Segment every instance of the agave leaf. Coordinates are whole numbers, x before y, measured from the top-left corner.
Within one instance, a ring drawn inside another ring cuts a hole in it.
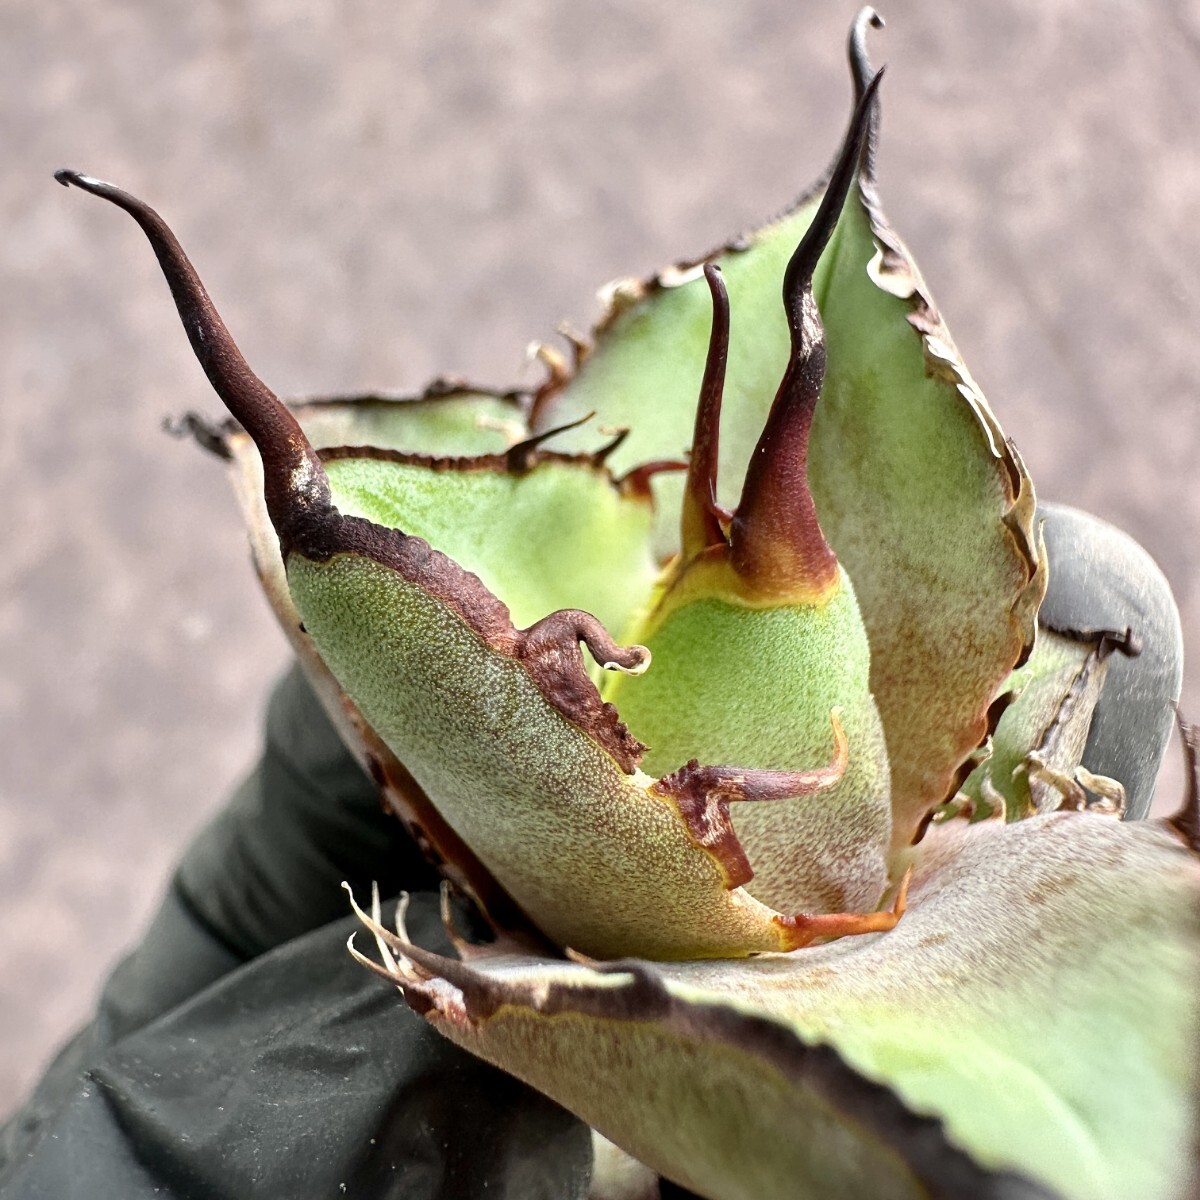
[[[932,828],[919,847],[908,915],[892,933],[742,962],[572,964],[503,955],[462,963],[438,957],[386,932],[377,933],[395,965],[379,969],[448,1037],[547,1092],[639,1159],[701,1194],[723,1200],[843,1196],[1058,1196],[1081,1200],[1169,1200],[1186,1195],[1198,1076],[1194,1044],[1200,959],[1200,861],[1166,826],[1064,811],[1016,823],[955,821]]]
[[[841,229],[837,249],[846,284],[828,293],[830,376],[814,432],[812,488],[832,542],[858,590],[872,650],[872,682],[886,733],[892,770],[896,839],[909,841],[930,809],[954,790],[961,765],[989,731],[989,711],[1011,668],[1021,661],[1033,643],[1037,608],[1045,589],[1044,554],[1033,529],[1034,499],[1031,481],[959,358],[904,248],[886,227],[869,183],[861,191],[863,203]]]
[[[961,810],[965,801],[974,815],[983,818],[1002,805],[1010,820],[1066,805],[1098,804],[1124,810],[1127,819],[1145,818],[1174,718],[1182,671],[1182,642],[1178,612],[1164,577],[1145,551],[1124,534],[1094,516],[1059,505],[1041,503],[1038,509],[1050,565],[1048,589],[1038,617],[1038,638],[1030,660],[1012,674],[1004,692],[1013,702],[1005,709],[989,748],[990,754],[970,776],[949,808]]]
[[[888,885],[891,823],[886,750],[879,718],[867,689],[869,655],[852,590],[846,584],[821,608],[757,610],[706,598],[691,603],[654,636],[642,638],[655,655],[652,667],[642,678],[616,679],[605,690],[631,728],[650,743],[644,769],[656,774],[673,770],[683,756],[781,769],[816,765],[829,760],[832,743],[828,713],[836,706],[849,743],[849,765],[835,788],[790,802],[739,805],[730,815],[755,876],[744,885],[750,893],[779,911],[868,911],[877,907]]]
[[[601,700],[584,672],[578,642],[586,641],[597,661],[636,670],[645,660],[641,648],[618,648],[587,613],[557,612],[524,631],[513,628],[502,605],[449,559],[410,538],[396,552],[337,551],[325,561],[294,551],[286,562],[291,596],[324,661],[380,737],[414,776],[448,822],[550,940],[608,958],[634,952],[650,957],[731,956],[799,944],[824,930],[824,919],[779,914],[745,894],[733,872],[742,864],[726,850],[728,813],[704,801],[721,784],[689,769],[656,781],[636,769],[642,748]],[[791,797],[836,781],[845,767],[843,739],[839,765],[807,773],[760,773],[784,781],[783,794]],[[863,928],[880,928],[891,914],[871,914],[854,920]],[[756,773],[738,770],[728,782],[737,791]]]
[[[528,920],[501,885],[441,815],[425,793],[336,680],[305,629],[289,590],[279,542],[265,504],[263,461],[251,437],[233,423],[223,432],[222,450],[229,458],[234,492],[243,514],[255,569],[269,603],[309,679],[345,743],[379,786],[383,804],[397,817],[447,879],[472,899],[495,928],[530,934]],[[293,411],[317,448],[335,446],[364,429],[358,422],[363,415],[375,422],[374,434],[388,437],[391,445],[421,450],[425,438],[444,436],[449,426],[458,432],[448,448],[461,454],[492,449],[498,433],[479,414],[491,415],[493,396],[473,391],[440,396],[431,404],[425,401],[330,400],[294,406]]]
[[[785,268],[812,221],[824,192],[823,184],[777,221],[747,238],[740,238],[696,261],[683,263],[644,281],[627,280],[610,286],[608,310],[594,332],[595,343],[573,376],[557,379],[538,397],[533,416],[534,430],[564,423],[594,410],[606,424],[630,428],[629,436],[611,459],[614,470],[627,472],[648,461],[679,458],[691,446],[695,410],[709,341],[712,307],[702,276],[704,262],[719,263],[728,293],[733,329],[728,351],[719,468],[719,501],[729,507],[736,502],[749,460],[789,357],[789,331],[779,299]],[[659,513],[655,544],[664,558],[678,550],[683,479],[669,474],[653,480]],[[813,289],[819,301],[824,292],[830,257],[828,252],[817,268]],[[561,442],[566,447],[584,444],[578,434]]]
[[[312,445],[319,450],[348,446],[365,446],[424,455],[461,455],[499,453],[526,438],[530,396],[516,391],[503,392],[469,385],[464,381],[443,379],[432,382],[422,394],[411,396],[376,394],[295,400],[288,405]],[[192,433],[201,446],[228,460],[242,428],[231,417],[216,425],[203,416],[192,411],[173,424],[172,433]]]
[[[536,452],[514,454],[514,439],[523,433],[524,411],[519,397],[466,387],[440,387],[408,401],[373,397],[308,402],[292,408],[306,436],[326,457],[335,500],[346,513],[407,527],[433,543],[459,553],[531,619],[554,609],[592,603],[619,625],[653,579],[653,565],[646,552],[647,496],[631,488],[618,488],[595,455],[572,460]],[[341,735],[379,784],[385,802],[459,890],[470,896],[496,927],[529,936],[528,918],[437,807],[330,670],[296,610],[275,531],[265,505],[262,458],[252,439],[236,425],[225,430],[223,446],[232,463],[234,485],[248,528],[256,567],[269,601]],[[465,457],[423,459],[435,449]],[[587,552],[602,542],[612,558]],[[345,446],[370,447],[359,454],[346,453]],[[479,513],[488,512],[488,525],[480,530]],[[610,523],[612,537],[597,537]]]
[[[827,344],[827,373],[809,450],[809,479],[823,531],[854,584],[872,647],[871,681],[886,733],[892,770],[895,845],[907,845],[933,807],[953,793],[965,760],[989,732],[989,710],[1008,675],[1033,645],[1036,609],[1046,586],[1043,558],[1033,524],[1034,502],[1031,480],[960,359],[909,254],[883,218],[870,168],[865,167],[813,279]],[[535,410],[535,423],[562,422],[590,410],[633,429],[614,466],[677,453],[686,445],[708,328],[700,265],[685,265],[640,284],[621,286],[576,376],[546,388]],[[784,218],[705,257],[720,264],[728,284],[732,320],[721,463],[724,501],[738,488],[788,354],[788,329],[776,301],[789,255],[808,226],[824,191],[824,180]],[[859,37],[855,45],[855,73],[860,92],[869,76]],[[680,487],[667,478],[659,489]]]
[[[229,459],[234,490],[244,517],[256,571],[272,609],[343,740],[380,787],[383,802],[460,891],[471,897],[495,927],[530,935],[528,922],[502,887],[442,817],[414,779],[335,680],[304,628],[288,589],[278,538],[265,507],[262,459],[252,439],[232,419],[216,430],[193,418],[203,443]],[[516,392],[499,392],[458,381],[437,381],[421,395],[406,397],[372,395],[309,400],[292,403],[291,410],[311,444],[320,451],[347,446],[368,446],[420,455],[492,455],[508,451],[525,433],[526,398]]]
[[[792,334],[789,361],[735,511],[725,513],[716,502],[730,306],[719,268],[704,268],[713,299],[713,322],[681,517],[681,554],[666,571],[651,607],[631,634],[654,654],[654,669],[638,681],[613,678],[604,691],[650,747],[644,763],[650,771],[666,771],[687,758],[795,770],[829,760],[830,710],[838,709],[849,746],[848,766],[834,788],[782,803],[738,805],[733,824],[755,874],[745,885],[751,894],[780,911],[867,912],[877,907],[888,885],[891,812],[886,746],[869,683],[869,646],[851,585],[823,536],[809,498],[805,470],[806,448],[823,372],[824,338],[812,290],[812,275],[848,195],[870,119],[870,96],[859,102],[822,203],[785,271],[784,302]]]

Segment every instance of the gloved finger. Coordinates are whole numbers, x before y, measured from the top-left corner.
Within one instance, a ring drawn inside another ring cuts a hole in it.
[[[1170,735],[1182,681],[1182,631],[1178,612],[1167,581],[1147,552],[1132,538],[1095,516],[1063,505],[1044,503],[1038,505],[1049,561],[1049,587],[1038,618],[1041,625],[1060,631],[1130,630],[1140,650],[1134,657],[1116,654],[1110,658],[1105,683],[1088,736],[1082,764],[1091,772],[1119,780],[1126,788],[1127,818],[1143,818],[1149,813],[1155,782]]]

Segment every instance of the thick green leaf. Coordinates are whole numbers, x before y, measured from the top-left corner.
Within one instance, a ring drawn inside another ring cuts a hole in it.
[[[290,553],[286,578],[260,497],[256,454],[237,438],[231,444],[267,590],[329,703],[384,785],[402,793],[399,806],[492,911],[490,891],[498,885],[552,940],[603,956],[634,952],[659,957],[734,955],[795,944],[796,926],[730,883],[728,864],[701,839],[723,823],[704,814],[688,823],[671,789],[637,770],[638,749],[584,675],[577,643],[581,637],[602,648],[603,634],[592,617],[559,615],[526,632],[515,630],[501,602],[455,562],[409,536],[399,539],[413,570],[405,571],[347,547],[325,559]],[[424,532],[454,549],[482,574],[514,582],[522,602],[541,612],[593,577],[609,602],[636,577],[648,582],[653,570],[645,551],[647,509],[644,499],[621,493],[595,464],[550,457],[513,476],[490,460],[434,464],[378,458],[332,458],[328,465],[334,500],[347,511],[336,522],[357,520],[355,511]],[[527,577],[519,559],[532,553],[534,559],[585,555],[578,578],[550,571]],[[604,520],[621,579],[613,584],[586,559],[596,549],[595,523]],[[475,535],[478,511],[486,512],[494,541]],[[509,555],[518,558],[518,573],[507,575]],[[386,526],[371,526],[373,538],[390,534]],[[547,592],[532,594],[540,579]]]
[[[509,924],[523,915],[554,941],[604,956],[639,953],[654,957],[731,956],[792,945],[812,935],[807,925],[761,904],[732,883],[728,862],[717,852],[728,818],[702,810],[689,819],[671,786],[636,770],[640,748],[601,700],[584,672],[578,641],[587,640],[601,656],[629,662],[638,657],[606,643],[603,628],[587,614],[562,612],[523,632],[515,629],[503,604],[461,566],[418,540],[348,515],[332,517],[332,536],[357,522],[360,535],[394,550],[405,563],[380,561],[350,544],[314,559],[293,549],[285,571],[264,505],[259,457],[241,434],[229,440],[259,566],[268,594],[325,701],[402,816],[446,860],[448,873],[497,915]],[[524,488],[577,487],[602,508],[610,492],[635,515],[617,523],[644,558],[645,500],[622,496],[592,462],[566,463],[552,457],[511,480],[490,478],[495,464],[466,471],[463,463],[434,465],[332,459],[333,476],[344,462],[350,485],[360,468],[392,470],[392,484],[407,478],[416,518],[437,523],[446,538],[463,537],[427,501],[447,484],[468,489],[454,504],[470,503],[470,488],[508,488],[510,501]],[[497,530],[498,539],[551,534],[569,540],[571,519],[595,520],[587,513],[544,513],[536,529]],[[403,500],[394,486],[370,502],[387,507]],[[353,487],[338,498],[353,506]],[[716,832],[716,851],[704,838]]]
[[[453,963],[390,937],[391,975],[410,1002],[449,1037],[548,1092],[636,1157],[714,1200],[899,1196],[1055,1195],[1080,1200],[1177,1200],[1189,1194],[1198,1077],[1195,1050],[1200,959],[1200,861],[1163,827],[1086,813],[1058,813],[1013,824],[952,822],[932,829],[921,845],[908,913],[893,932],[742,962],[582,965],[507,956]]]
[[[810,477],[823,525],[858,591],[872,650],[872,681],[890,749],[897,839],[907,842],[930,808],[952,792],[960,765],[988,732],[988,711],[1008,674],[1033,642],[1036,611],[1045,587],[1045,570],[1033,528],[1034,502],[1031,482],[955,351],[902,247],[883,223],[870,190],[864,188],[862,205],[849,208],[839,232],[835,273],[824,300],[830,370],[814,430]]]
[[[629,953],[664,959],[739,955],[797,945],[796,934],[812,936],[808,922],[795,922],[745,894],[719,853],[727,817],[704,805],[690,820],[684,805],[672,780],[654,780],[635,767],[640,750],[584,675],[578,642],[587,640],[596,659],[634,666],[641,655],[614,647],[583,613],[554,613],[530,631],[516,631],[498,602],[451,560],[408,538],[390,562],[353,551],[336,552],[323,562],[294,550],[287,559],[287,588],[321,659],[398,761],[402,762],[445,819],[541,931],[555,943],[609,958]],[[890,914],[867,914],[857,928],[890,922]],[[734,772],[734,788],[750,772]]]
[[[520,929],[526,922],[507,893],[449,825],[335,679],[304,628],[289,591],[278,540],[265,506],[261,457],[250,437],[236,428],[226,433],[223,446],[230,459],[232,484],[244,518],[255,568],[269,603],[313,687],[347,746],[379,785],[383,805],[397,816],[447,878],[473,899],[497,926]],[[495,449],[494,440],[508,441],[475,417],[480,413],[487,415],[494,398],[475,393],[438,399],[433,405],[420,400],[381,405],[375,414],[368,413],[375,403],[350,400],[322,401],[296,407],[296,414],[318,447],[340,445],[346,436],[363,432],[358,418],[386,422],[386,433],[404,449],[422,450],[427,438],[444,436],[447,421],[459,430],[450,448],[462,453]]]
[[[564,389],[545,398],[536,411],[535,429],[547,428],[595,411],[605,424],[629,428],[629,435],[610,460],[616,472],[627,471],[647,461],[685,456],[692,440],[694,417],[710,334],[712,306],[699,263],[669,270],[644,282],[628,280],[612,286],[613,306],[596,332],[596,344]],[[784,269],[820,205],[820,189],[771,226],[706,258],[720,264],[729,296],[732,322],[721,429],[718,499],[728,507],[737,501],[745,471],[789,357],[789,334],[780,297]],[[656,545],[665,557],[678,549],[682,478],[669,473],[653,479],[658,512]],[[830,257],[827,252],[814,281],[815,295],[822,296]],[[563,438],[563,447],[585,446],[583,431]]]

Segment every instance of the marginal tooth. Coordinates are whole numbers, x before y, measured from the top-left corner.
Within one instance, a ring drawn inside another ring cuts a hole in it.
[[[534,341],[530,343],[526,351],[528,359],[541,362],[548,372],[549,377],[542,386],[554,389],[560,387],[570,379],[573,371],[566,358],[558,349],[546,343]]]
[[[1003,794],[996,788],[989,773],[983,779],[981,785],[981,797],[990,807],[990,816],[1000,821],[1007,821],[1007,801]]]
[[[562,321],[555,329],[571,346],[573,362],[573,367],[576,371],[590,353],[592,348],[591,338],[578,330],[567,321]]]
[[[620,646],[595,616],[582,610],[558,610],[518,634],[517,654],[543,693],[566,717],[583,729],[614,756],[626,774],[634,772],[646,748],[620,720],[615,708],[603,702],[586,669],[580,647],[582,641],[597,664],[629,674],[641,674],[650,664],[650,650],[640,645]]]
[[[605,669],[636,675],[644,672],[650,664],[650,651],[642,645],[622,646],[615,641],[597,618],[584,610],[558,610],[537,622],[523,633],[524,651],[527,657],[536,657],[545,650],[560,650],[585,644],[594,660]]]
[[[1074,780],[1099,799],[1088,804],[1088,810],[1123,817],[1127,806],[1127,796],[1125,787],[1120,781],[1113,778],[1092,773],[1083,766],[1078,764],[1074,771]]]
[[[380,966],[360,953],[354,945],[353,934],[348,941],[347,947],[355,959],[395,982],[423,982],[428,976],[419,971],[405,953],[407,940],[402,930],[402,922],[398,925],[399,935],[391,932],[382,923],[377,885],[372,886],[372,913],[368,913],[359,906],[348,883],[343,881],[341,887],[346,891],[353,912],[375,939],[384,966]],[[407,906],[407,894],[402,897],[402,902]]]
[[[830,713],[835,746],[833,756],[828,766],[804,771],[771,770],[728,766],[702,766],[694,759],[677,771],[656,781],[650,790],[672,803],[694,842],[708,850],[720,866],[728,889],[744,885],[753,878],[754,872],[730,819],[730,803],[782,801],[813,795],[833,787],[842,779],[848,764],[848,743],[841,722],[841,710],[836,708]]]
[[[371,917],[375,926],[382,926],[382,914],[380,893],[377,881],[372,881],[371,894]],[[376,936],[377,947],[385,965],[392,974],[399,974],[399,969],[387,944],[381,937]]]
[[[627,426],[623,427],[598,426],[596,431],[604,436],[609,437],[610,441],[591,454],[590,458],[593,465],[599,469],[606,465],[608,458],[616,452],[628,438],[631,432],[631,428]]]
[[[509,471],[516,474],[522,474],[530,470],[537,464],[542,445],[548,440],[582,426],[595,418],[595,412],[590,412],[575,420],[528,436],[510,446],[506,452],[506,464]]]
[[[680,459],[655,460],[641,464],[615,480],[615,485],[623,495],[648,499],[653,498],[652,480],[659,474],[688,471],[689,463]]]
[[[907,893],[913,871],[910,867],[901,880],[891,909],[867,913],[799,914],[792,916],[775,918],[775,923],[780,933],[782,949],[788,952],[806,947],[819,939],[829,939],[868,933],[888,932],[894,929],[904,915],[907,905]]]
[[[636,645],[628,648],[630,655],[641,655],[630,665],[625,665],[619,662],[610,660],[601,662],[602,669],[635,676],[643,674],[651,665],[652,657],[648,647]]]

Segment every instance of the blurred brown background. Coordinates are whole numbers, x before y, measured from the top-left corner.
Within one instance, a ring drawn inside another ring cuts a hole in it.
[[[283,395],[416,388],[445,370],[503,384],[523,379],[523,347],[565,317],[588,324],[598,283],[700,251],[779,208],[820,170],[838,141],[849,105],[842,44],[855,4],[748,0],[732,5],[438,0],[246,0],[12,0],[0,7],[0,314],[0,468],[6,502],[0,542],[0,1111],[15,1102],[54,1045],[86,1013],[107,967],[144,924],[179,849],[253,759],[261,701],[286,652],[259,597],[219,465],[159,432],[163,415],[217,406],[191,356],[149,251],[129,218],[50,179],[66,164],[116,181],[153,202],[178,230],[254,367]],[[1159,0],[995,0],[985,5],[907,0],[886,6],[874,58],[888,62],[881,175],[892,220],[913,247],[968,362],[1028,460],[1041,494],[1093,509],[1135,534],[1159,559],[1177,591],[1191,645],[1200,647],[1200,490],[1192,466],[1200,440],[1200,134],[1200,3]],[[1189,668],[1184,703],[1200,713],[1200,670]]]

